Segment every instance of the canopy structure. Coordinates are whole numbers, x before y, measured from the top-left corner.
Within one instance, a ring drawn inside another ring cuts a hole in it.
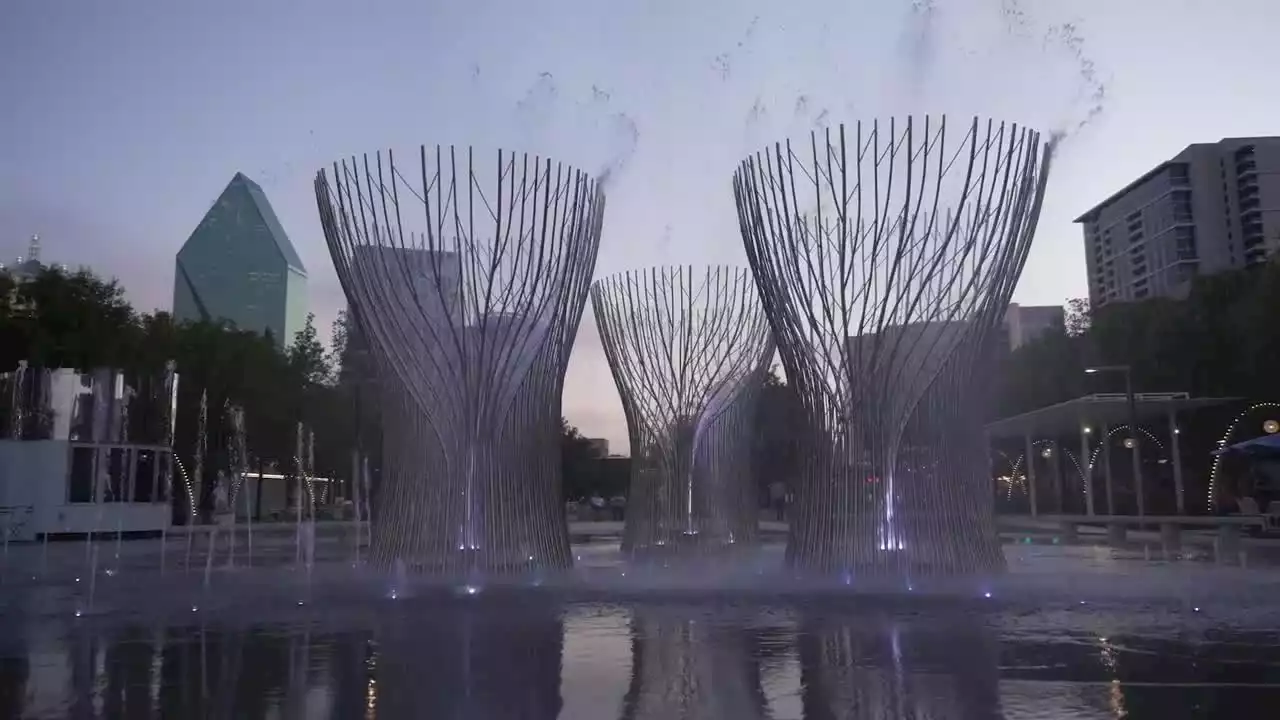
[[[1130,420],[1130,410],[1125,393],[1106,393],[1089,395],[995,421],[985,426],[990,439],[1073,435],[1087,428],[1091,431],[1097,427],[1126,425]],[[1193,398],[1186,392],[1135,393],[1134,412],[1137,422],[1142,423],[1165,419],[1183,412],[1237,402],[1240,398]]]
[[[1179,516],[1185,513],[1185,506],[1177,415],[1181,413],[1236,402],[1239,398],[1194,398],[1184,391],[1158,393],[1134,393],[1132,405],[1125,393],[1093,394],[995,421],[985,426],[989,440],[1022,438],[1025,448],[1025,457],[1032,457],[1033,443],[1042,438],[1060,439],[1079,435],[1082,458],[1088,458],[1096,438],[1106,438],[1109,429],[1128,425],[1131,421],[1139,426],[1163,421],[1167,426],[1176,493],[1176,504]],[[1142,490],[1141,444],[1135,443],[1130,447],[1139,516],[1145,513]],[[1084,472],[1086,509],[1089,515],[1096,514],[1092,472]],[[1037,504],[1034,463],[1027,462],[1027,477],[1032,513],[1037,514]],[[1111,464],[1104,462],[1107,513],[1114,513]],[[1057,484],[1060,504],[1062,491],[1060,480]]]
[[[1215,451],[1214,455],[1219,455],[1236,453],[1256,457],[1280,457],[1280,434],[1268,434],[1228,446]]]

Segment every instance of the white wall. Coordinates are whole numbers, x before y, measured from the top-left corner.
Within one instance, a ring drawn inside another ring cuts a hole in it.
[[[167,527],[170,521],[170,510],[167,502],[147,503],[72,503],[67,502],[71,451],[71,443],[60,440],[26,441],[0,440],[0,506],[30,508],[30,518],[18,539],[33,539],[41,533],[66,533],[105,532],[119,530],[126,532],[157,531]]]

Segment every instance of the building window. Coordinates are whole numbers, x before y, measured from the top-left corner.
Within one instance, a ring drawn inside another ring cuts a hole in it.
[[[71,450],[71,458],[68,489],[68,503],[89,503],[94,502],[94,471],[96,448],[91,446],[73,446]]]
[[[130,450],[123,448],[115,447],[103,449],[106,459],[105,487],[102,498],[104,502],[128,502],[130,498],[129,486],[130,470]]]
[[[171,452],[165,452],[160,455],[156,475],[156,482],[155,486],[156,490],[155,497],[155,502],[167,502],[169,498],[173,474],[173,466],[174,460]]]
[[[155,495],[154,490],[156,474],[155,452],[151,450],[137,450],[135,457],[135,465],[133,475],[133,501],[143,503],[152,502]]]

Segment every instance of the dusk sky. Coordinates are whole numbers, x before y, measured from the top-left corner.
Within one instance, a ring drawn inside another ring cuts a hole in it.
[[[1080,231],[1072,218],[1190,143],[1280,132],[1280,99],[1272,53],[1280,6],[1273,0],[616,0],[270,1],[177,3],[160,0],[7,0],[0,9],[0,258],[21,254],[31,233],[41,234],[45,260],[85,266],[122,282],[139,310],[170,307],[174,255],[235,171],[261,183],[310,272],[310,303],[324,337],[344,301],[321,235],[311,182],[318,167],[350,154],[436,142],[541,152],[594,173],[613,166],[597,277],[631,268],[671,263],[746,263],[732,205],[730,176],[740,158],[767,143],[833,124],[911,112],[977,114],[1069,132],[1056,160],[1035,245],[1014,299],[1025,304],[1056,304],[1087,293]],[[588,311],[566,381],[565,414],[587,435],[608,437],[614,451],[626,453],[625,422]]]

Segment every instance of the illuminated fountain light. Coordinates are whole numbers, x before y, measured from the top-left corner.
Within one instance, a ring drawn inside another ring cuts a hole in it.
[[[1076,455],[1071,449],[1063,447],[1058,450],[1065,456],[1075,469],[1080,482],[1082,493],[1087,494],[1090,486],[1087,480],[1088,476],[1086,469],[1082,467]],[[1019,474],[1026,462],[1026,457],[1024,452],[1018,456],[1012,467],[1012,477],[1026,490],[1027,478],[1025,472]],[[1053,455],[1052,450],[1053,440],[1042,439],[1032,442],[1032,448],[1041,447],[1040,457],[1050,459]],[[1013,484],[1011,480],[1008,487],[1006,499],[1012,499]],[[1097,451],[1095,447],[1095,456]]]
[[[544,158],[506,152],[482,155],[454,147],[420,147],[399,165],[390,151],[338,162],[316,174],[315,191],[326,240],[356,324],[376,359],[383,398],[384,462],[370,533],[371,562],[387,567],[399,557],[413,570],[447,575],[566,568],[571,564],[567,524],[560,492],[560,405],[565,368],[593,273],[603,217],[604,195],[598,183],[584,173]]]
[[[1280,411],[1280,403],[1270,402],[1259,402],[1251,405],[1237,415],[1227,426],[1224,432],[1218,441],[1215,450],[1220,450],[1231,444],[1237,430],[1250,414],[1260,410]],[[1207,507],[1210,512],[1214,512],[1218,477],[1223,459],[1223,455],[1216,455],[1210,471],[1207,501]],[[1263,422],[1263,431],[1270,434],[1280,430],[1280,422],[1269,418]],[[1275,430],[1267,429],[1274,426]]]
[[[969,389],[990,380],[985,354],[1026,259],[1040,211],[1053,145],[1023,126],[976,119],[947,128],[945,118],[920,117],[836,126],[801,141],[770,146],[744,160],[732,180],[745,249],[787,373],[801,404],[800,455],[805,461],[798,478],[787,552],[790,564],[818,572],[838,572],[848,566],[892,575],[916,564],[941,573],[1003,563],[990,550],[997,537],[991,508],[982,508],[979,498],[989,498],[987,461],[981,431],[982,393]],[[941,528],[970,528],[960,542]],[[883,478],[873,489],[859,480],[868,476]]]
[[[599,280],[592,286],[591,301],[603,346],[621,397],[631,443],[632,471],[622,546],[625,552],[640,553],[671,547],[677,553],[693,548],[724,548],[732,544],[753,542],[758,532],[757,487],[752,474],[751,448],[758,395],[773,349],[767,320],[747,270],[723,266],[703,268],[665,267],[623,273]]]

